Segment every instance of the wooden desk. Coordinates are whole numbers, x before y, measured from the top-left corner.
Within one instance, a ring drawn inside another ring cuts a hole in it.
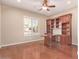
[[[52,46],[52,43],[55,42],[55,36],[54,36],[50,33],[46,34],[45,33],[44,40],[44,45],[49,46],[49,47]]]

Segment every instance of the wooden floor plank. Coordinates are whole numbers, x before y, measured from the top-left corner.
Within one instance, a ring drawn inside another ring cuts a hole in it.
[[[1,48],[0,51],[0,59],[77,59],[77,48],[73,46],[67,46],[63,45],[58,47],[50,47],[52,48],[44,46],[43,42],[41,41],[40,43],[39,41],[37,42],[29,43],[17,45],[8,47]]]

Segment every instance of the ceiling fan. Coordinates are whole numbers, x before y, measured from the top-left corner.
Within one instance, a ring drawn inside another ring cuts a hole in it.
[[[48,0],[43,0],[42,9],[41,7],[40,11],[44,9],[45,10],[50,11],[50,8],[55,8],[57,6],[53,5],[49,5],[48,2]]]

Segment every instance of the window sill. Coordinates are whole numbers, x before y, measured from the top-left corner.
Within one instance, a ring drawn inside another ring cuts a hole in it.
[[[24,34],[24,36],[40,36],[40,33],[26,33],[28,34]]]

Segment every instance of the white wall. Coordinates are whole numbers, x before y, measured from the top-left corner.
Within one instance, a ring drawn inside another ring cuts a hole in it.
[[[78,7],[71,9],[61,13],[54,15],[53,15],[48,18],[53,18],[63,15],[67,14],[72,13],[72,44],[77,45],[78,45],[77,32],[77,26],[78,22],[77,24],[78,20],[78,16],[77,12],[78,14],[77,8]]]
[[[1,4],[0,6],[0,48],[1,46]]]
[[[29,39],[28,38],[24,39],[24,29],[23,25],[24,27],[24,22],[23,18],[24,16],[28,16],[38,18],[39,24],[39,33],[43,34],[45,31],[45,19],[46,17],[42,15],[31,12],[24,10],[23,10],[16,8],[8,6],[4,6],[3,4],[2,9],[2,28],[1,26],[2,32],[2,45],[14,44],[17,43],[29,41]]]

